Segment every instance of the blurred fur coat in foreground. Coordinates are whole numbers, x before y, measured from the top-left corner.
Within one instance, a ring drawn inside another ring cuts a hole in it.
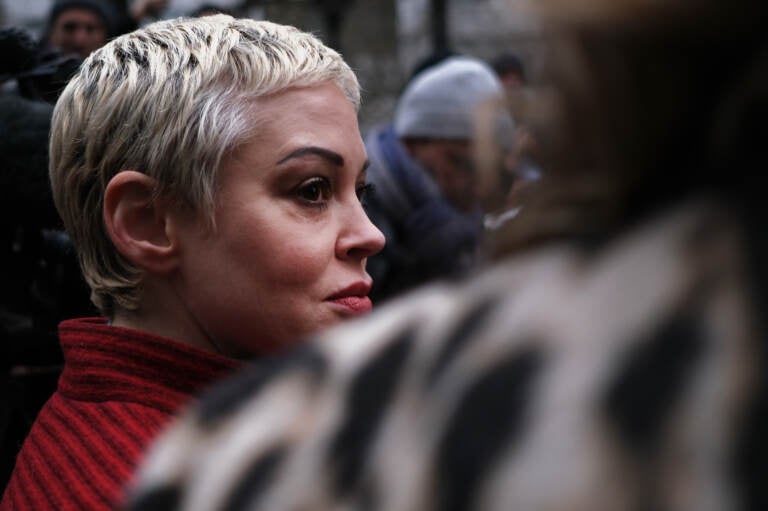
[[[564,247],[545,250],[504,264],[459,287],[439,286],[424,290],[304,346],[301,350],[241,376],[211,394],[158,444],[139,480],[131,510],[158,509],[210,510],[215,509],[352,509],[421,510],[427,509],[710,510],[741,509],[745,480],[732,479],[741,444],[749,435],[744,422],[756,395],[759,360],[747,305],[739,235],[725,212],[703,201],[680,208],[592,254]]]

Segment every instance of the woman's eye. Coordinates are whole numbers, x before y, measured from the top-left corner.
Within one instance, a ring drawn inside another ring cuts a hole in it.
[[[375,191],[373,184],[366,184],[358,185],[356,189],[356,194],[359,201],[364,204],[366,203],[366,199],[373,195]]]
[[[297,195],[304,201],[311,204],[318,204],[330,200],[332,191],[330,183],[324,178],[316,177],[305,182],[300,185],[297,190]]]

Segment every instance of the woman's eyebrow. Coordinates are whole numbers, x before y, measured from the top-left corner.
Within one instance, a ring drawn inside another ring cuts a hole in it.
[[[279,165],[284,163],[289,160],[302,157],[306,155],[316,155],[328,161],[336,166],[344,166],[344,158],[339,154],[333,151],[321,147],[313,146],[309,146],[305,147],[302,147],[293,151],[276,163]]]

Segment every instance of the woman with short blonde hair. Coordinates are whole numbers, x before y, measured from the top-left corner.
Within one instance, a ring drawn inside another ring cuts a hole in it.
[[[368,220],[361,203],[365,193],[367,158],[356,120],[360,94],[356,76],[338,54],[311,35],[286,25],[220,16],[162,21],[114,40],[91,55],[60,96],[54,112],[51,135],[50,176],[56,206],[73,241],[94,302],[105,317],[64,321],[58,329],[66,363],[57,391],[42,410],[20,454],[1,507],[5,509],[112,509],[121,499],[122,487],[145,446],[179,408],[207,384],[238,365],[240,359],[273,353],[314,332],[369,311],[371,279],[365,269],[367,257],[382,249],[384,237]]]

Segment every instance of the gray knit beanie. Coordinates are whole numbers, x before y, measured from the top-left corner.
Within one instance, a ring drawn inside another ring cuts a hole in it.
[[[407,87],[399,100],[394,119],[395,133],[400,137],[409,137],[470,140],[474,138],[474,120],[475,110],[482,101],[502,97],[504,93],[503,86],[491,68],[479,59],[463,56],[456,56],[449,58],[417,75]]]

